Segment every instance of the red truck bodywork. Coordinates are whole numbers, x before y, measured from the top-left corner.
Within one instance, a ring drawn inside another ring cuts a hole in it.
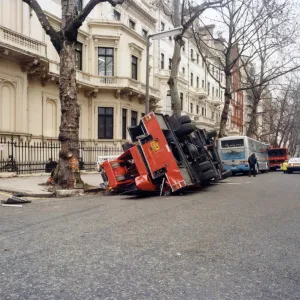
[[[269,163],[270,169],[272,169],[274,170],[281,167],[282,163],[287,160],[288,160],[289,154],[289,153],[287,148],[270,148],[268,149]]]
[[[142,148],[143,158],[138,147],[139,146],[133,146],[122,154],[117,160],[111,161],[105,161],[102,166],[105,172],[112,189],[117,189],[123,185],[129,185],[133,182],[137,189],[143,191],[154,191],[158,188],[149,177],[149,172],[150,172],[152,179],[155,179],[161,176],[160,171],[164,169],[164,173],[167,179],[166,185],[170,187],[173,192],[186,186],[183,176],[181,174],[176,162],[158,122],[153,112],[151,113],[141,119],[147,131],[147,134],[151,134],[153,139],[139,145]],[[121,167],[122,163],[131,159],[135,162],[131,169],[129,168]],[[133,178],[127,180],[118,182],[117,178],[124,178],[119,176],[126,176],[129,175]],[[147,170],[146,163],[150,171]],[[111,167],[115,164],[115,168]],[[116,164],[117,161],[119,165]]]

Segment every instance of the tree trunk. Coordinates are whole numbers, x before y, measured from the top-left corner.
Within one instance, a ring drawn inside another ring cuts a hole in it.
[[[171,97],[171,101],[173,105],[173,114],[180,116],[181,114],[181,101],[179,96],[178,87],[178,72],[181,59],[181,47],[184,45],[183,36],[178,34],[175,38],[174,49],[172,59],[172,63],[170,75],[168,83],[170,90]],[[182,25],[181,12],[181,7],[180,9],[181,4],[180,0],[173,0],[173,10],[174,14],[173,17],[174,27],[178,27]]]
[[[173,113],[179,116],[181,115],[181,111],[182,109],[181,104],[181,100],[179,96],[178,87],[178,71],[181,59],[181,50],[183,43],[182,36],[176,36],[172,60],[172,65],[170,75],[168,82],[169,88],[170,88],[171,100],[173,104]]]
[[[59,87],[61,107],[61,122],[60,127],[59,140],[61,143],[61,149],[59,155],[59,160],[56,173],[56,177],[54,179],[55,184],[59,185],[62,189],[71,189],[75,187],[82,188],[83,183],[80,176],[79,163],[79,122],[80,112],[77,100],[75,54],[75,41],[69,41],[65,40],[62,45],[62,49],[60,53],[60,74]]]
[[[225,101],[223,110],[221,115],[220,124],[220,128],[218,137],[221,138],[225,136],[226,136],[226,126],[228,118],[231,100],[232,100],[231,88],[232,76],[230,75],[226,75],[226,79],[225,96]]]
[[[259,101],[254,100],[253,102],[252,113],[251,111],[249,126],[247,130],[246,135],[251,138],[255,138],[253,137],[257,136],[256,128],[257,126],[257,117],[256,119],[257,108]]]

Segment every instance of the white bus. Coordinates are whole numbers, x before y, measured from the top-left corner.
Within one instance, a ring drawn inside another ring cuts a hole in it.
[[[251,154],[255,153],[258,163],[258,167],[259,171],[263,173],[269,171],[268,156],[268,147],[269,145],[252,139],[246,136],[231,136],[218,139],[218,150],[225,170],[231,170],[233,174],[242,173],[249,173],[249,169],[248,159]]]

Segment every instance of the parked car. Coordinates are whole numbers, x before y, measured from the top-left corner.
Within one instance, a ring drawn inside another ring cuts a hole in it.
[[[286,173],[290,174],[296,171],[300,171],[300,159],[298,156],[297,158],[293,158],[289,159],[287,169]]]
[[[100,171],[104,182],[103,187],[109,190],[113,190],[123,193],[133,193],[150,192],[164,194],[169,194],[183,189],[187,187],[204,185],[213,180],[221,180],[231,175],[231,171],[225,171],[214,145],[214,139],[216,136],[216,132],[207,132],[196,127],[188,116],[177,117],[176,115],[170,116],[160,114],[156,114],[152,112],[143,117],[139,125],[128,128],[132,143],[127,143],[123,145],[124,153],[120,155],[117,159],[103,162],[100,167]]]

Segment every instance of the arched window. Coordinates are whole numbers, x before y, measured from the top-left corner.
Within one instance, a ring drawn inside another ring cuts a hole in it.
[[[0,85],[0,130],[6,132],[11,132],[15,131],[15,126],[16,120],[15,115],[16,105],[16,88],[11,82],[7,81],[3,81]]]

